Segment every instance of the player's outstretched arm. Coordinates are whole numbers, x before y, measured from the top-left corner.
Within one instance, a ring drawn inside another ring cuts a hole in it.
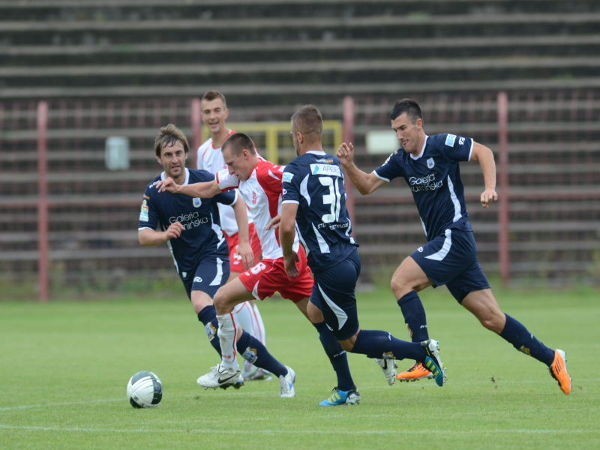
[[[181,194],[193,197],[207,198],[211,198],[222,192],[221,189],[216,181],[201,182],[185,185],[179,185],[170,177],[168,177],[164,180],[160,181],[157,185],[159,192],[169,192],[175,194]]]
[[[484,190],[480,196],[480,202],[485,209],[498,200],[498,195],[496,191],[496,167],[493,153],[491,149],[476,142],[474,143],[472,160],[478,162],[482,170],[484,182]]]
[[[280,244],[282,248],[286,272],[290,278],[295,278],[299,276],[299,272],[296,264],[298,260],[298,256],[293,249],[293,245],[295,238],[295,227],[298,204],[294,203],[284,203],[280,214],[279,229]]]
[[[361,170],[354,162],[354,148],[353,144],[344,142],[338,147],[337,155],[343,168],[353,184],[362,195],[368,195],[375,191],[384,184],[384,181],[379,178],[373,173],[367,173]]]

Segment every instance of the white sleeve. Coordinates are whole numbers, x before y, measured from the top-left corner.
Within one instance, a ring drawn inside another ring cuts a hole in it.
[[[237,176],[229,173],[228,169],[223,169],[218,171],[216,175],[216,180],[219,187],[223,192],[230,189],[237,188],[239,184],[239,180]]]

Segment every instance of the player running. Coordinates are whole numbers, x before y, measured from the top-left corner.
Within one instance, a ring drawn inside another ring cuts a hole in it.
[[[156,159],[164,171],[147,186],[144,196],[139,217],[138,236],[139,243],[144,246],[167,245],[173,257],[176,269],[199,320],[204,324],[209,341],[218,353],[221,353],[219,341],[215,337],[218,326],[212,297],[220,286],[225,283],[229,276],[228,249],[219,224],[218,203],[233,206],[239,230],[241,254],[244,264],[248,267],[253,264],[253,257],[248,240],[247,208],[244,202],[236,192],[221,193],[212,199],[204,199],[173,195],[167,192],[158,192],[158,186],[161,180],[168,178],[182,184],[215,180],[214,176],[207,171],[199,170],[188,170],[185,166],[189,151],[188,142],[183,132],[170,123],[161,129],[155,141],[154,147]],[[243,340],[244,345],[266,352],[262,343],[247,333],[244,333]],[[234,386],[238,387],[244,383],[240,378]]]
[[[427,135],[424,129],[421,108],[413,99],[402,99],[395,104],[391,113],[391,126],[402,146],[381,165],[371,173],[362,172],[354,163],[354,149],[351,143],[342,144],[337,153],[346,172],[355,186],[364,195],[370,194],[396,177],[404,178],[412,192],[426,235],[427,243],[420,247],[410,256],[404,259],[392,276],[391,285],[414,342],[429,339],[425,311],[417,292],[427,287],[445,285],[456,300],[480,320],[484,327],[498,334],[520,351],[546,364],[564,394],[569,395],[572,389],[571,378],[567,370],[565,351],[559,349],[553,350],[542,343],[522,324],[501,310],[478,260],[475,238],[467,213],[463,185],[459,170],[459,161],[478,161],[483,174],[484,190],[479,197],[482,206],[487,207],[497,200],[496,185],[496,170],[493,153],[489,148],[476,142],[471,138],[448,134]],[[413,380],[431,376],[429,369],[418,364],[408,371],[397,376],[402,380]]]
[[[370,358],[391,359],[416,359],[433,373],[436,383],[441,387],[445,381],[445,373],[440,359],[438,342],[432,339],[417,343],[406,342],[395,338],[388,332],[376,330],[361,330],[359,325],[355,290],[361,267],[357,246],[352,236],[351,222],[346,206],[346,195],[342,170],[337,157],[326,154],[323,150],[322,141],[323,119],[318,109],[312,105],[306,105],[296,111],[291,120],[293,141],[298,157],[285,168],[283,175],[283,192],[280,228],[280,241],[288,275],[293,279],[299,275],[298,263],[302,261],[302,254],[296,250],[295,243],[298,236],[308,253],[308,263],[314,273],[315,285],[307,307],[308,316],[313,322],[324,319],[344,350],[365,355]],[[339,388],[334,391],[334,395],[343,395]]]

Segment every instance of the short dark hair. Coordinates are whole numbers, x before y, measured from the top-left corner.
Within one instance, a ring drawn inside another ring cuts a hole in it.
[[[323,130],[323,121],[322,114],[316,106],[309,104],[301,107],[293,114],[291,119],[294,129],[306,135],[313,134],[320,136]]]
[[[211,101],[220,98],[225,106],[227,106],[226,98],[225,97],[221,92],[214,90],[210,90],[205,92],[204,92],[202,96],[201,97],[201,101]]]
[[[390,119],[394,120],[401,115],[405,113],[411,118],[413,122],[420,118],[422,120],[422,113],[421,109],[419,105],[415,100],[408,98],[403,98],[405,99],[398,100],[395,104],[390,115]]]
[[[251,138],[247,135],[243,133],[235,133],[228,138],[222,146],[223,151],[226,147],[230,147],[232,152],[236,155],[241,154],[244,148],[248,149],[253,155],[257,153],[255,145]]]
[[[186,137],[184,133],[177,127],[171,123],[159,129],[159,133],[155,139],[154,146],[156,156],[160,158],[162,149],[173,145],[178,141],[182,143],[186,154],[189,152],[189,145]]]

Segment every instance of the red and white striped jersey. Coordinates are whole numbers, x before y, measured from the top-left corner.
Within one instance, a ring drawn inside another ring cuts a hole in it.
[[[248,208],[249,215],[255,224],[262,248],[262,259],[274,259],[281,258],[283,254],[279,243],[278,228],[267,230],[268,223],[280,213],[281,206],[283,166],[276,165],[269,161],[261,159],[248,179],[244,181],[239,181],[237,187]],[[299,242],[296,235],[293,249],[298,252]],[[233,175],[229,175],[232,182],[227,185],[233,185],[238,178]],[[220,175],[228,176],[224,170]]]

